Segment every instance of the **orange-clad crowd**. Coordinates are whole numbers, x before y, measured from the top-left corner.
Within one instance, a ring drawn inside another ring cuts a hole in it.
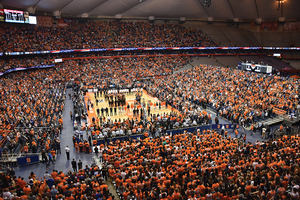
[[[117,48],[140,47],[167,47],[174,46],[178,47],[197,46],[217,46],[218,44],[210,38],[203,35],[201,31],[194,29],[185,27],[181,25],[169,24],[157,25],[159,24],[150,24],[146,22],[123,22],[111,21],[107,22],[99,21],[91,21],[82,23],[74,20],[68,26],[63,28],[49,27],[43,27],[24,25],[2,25],[0,28],[1,37],[0,42],[0,51],[11,52],[36,51],[51,50],[79,49],[92,48]]]
[[[66,87],[69,83],[83,91],[94,88],[105,90],[113,83],[119,88],[127,88],[135,84],[168,105],[178,110],[180,114],[166,113],[162,116],[150,116],[150,122],[156,126],[142,126],[145,137],[141,140],[116,141],[99,147],[103,157],[103,167],[93,166],[82,168],[82,164],[72,162],[73,171],[66,173],[53,171],[44,175],[43,180],[37,180],[33,172],[29,176],[29,180],[25,181],[23,177],[16,177],[13,170],[0,174],[2,194],[1,199],[114,199],[104,181],[110,176],[115,182],[117,190],[123,200],[174,200],[199,199],[203,200],[262,199],[294,200],[299,199],[300,183],[299,160],[299,135],[287,135],[265,142],[245,143],[227,136],[223,137],[213,130],[199,131],[170,136],[155,137],[157,124],[164,130],[190,123],[210,123],[211,117],[203,108],[209,107],[215,110],[217,114],[235,123],[251,126],[263,119],[276,116],[274,109],[279,109],[289,113],[299,113],[299,81],[274,75],[267,75],[226,68],[205,65],[195,66],[188,70],[173,73],[191,62],[190,57],[159,56],[155,57],[142,56],[131,58],[72,59],[56,64],[54,68],[30,70],[6,74],[0,78],[0,116],[1,154],[13,153],[19,149],[26,152],[40,152],[54,154],[60,152],[60,131],[63,125],[62,115],[66,96]],[[141,22],[95,22],[82,23],[74,21],[65,28],[51,28],[27,26],[4,25],[0,27],[1,37],[0,41],[1,51],[17,51],[58,50],[80,48],[150,47],[181,46],[216,46],[217,43],[202,35],[201,31],[170,24],[160,25]],[[49,55],[17,58],[6,57],[0,61],[1,72],[12,68],[33,66],[52,63]],[[122,126],[117,122],[106,125],[110,129],[118,129]],[[134,129],[138,129],[139,125],[125,120],[125,124]],[[37,130],[36,126],[45,128]]]

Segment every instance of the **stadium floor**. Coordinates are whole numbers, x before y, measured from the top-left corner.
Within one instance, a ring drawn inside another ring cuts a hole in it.
[[[119,109],[116,114],[114,112],[109,115],[111,119],[113,121],[121,119],[121,121],[129,119],[136,119],[140,120],[140,117],[135,117],[134,118],[132,108],[133,110],[133,105],[136,101],[135,100],[136,98],[135,93],[130,93],[132,94],[125,93],[126,100],[126,104],[125,109],[123,109],[120,113]],[[85,101],[86,109],[88,106],[88,100],[90,100],[92,104],[93,102],[93,107],[89,106],[89,110],[87,112],[89,117],[88,118],[88,124],[90,125],[92,121],[92,118],[97,118],[97,109],[105,108],[109,108],[109,103],[105,100],[104,96],[98,97],[97,100],[100,101],[97,105],[95,102],[95,98],[94,93],[88,91],[84,99]],[[144,105],[151,102],[151,104],[159,103],[160,101],[156,98],[155,98],[150,95],[144,90],[142,90],[141,94],[141,101]],[[155,108],[152,104],[151,107],[151,114],[159,114],[161,115],[165,113],[167,114],[171,112],[172,112],[172,110],[171,106],[166,107],[164,103],[162,101],[161,104],[161,109]],[[126,108],[128,104],[132,106],[128,111],[127,108]],[[180,112],[173,108],[173,112],[177,112],[179,113]],[[108,115],[103,115],[99,112],[101,117],[102,116],[106,116],[107,117]],[[149,116],[147,120],[150,120]],[[139,109],[142,107],[138,107]]]
[[[51,163],[48,171],[50,173],[55,169],[59,171],[68,172],[68,170],[71,170],[71,161],[73,158],[78,161],[80,159],[82,160],[83,166],[88,165],[90,166],[91,162],[93,158],[94,154],[76,153],[73,147],[72,137],[73,135],[73,125],[69,115],[70,111],[74,112],[73,111],[73,105],[72,101],[68,97],[68,93],[72,93],[72,89],[67,89],[66,93],[67,97],[65,103],[65,109],[63,113],[63,128],[62,133],[60,137],[61,145],[61,149],[62,153],[57,155],[56,157],[55,165]],[[26,180],[32,171],[35,173],[37,178],[42,178],[46,170],[46,165],[42,163],[33,164],[24,166],[17,167],[14,169],[17,176],[22,176]],[[257,140],[262,141],[260,133],[255,135],[250,136],[250,131],[244,130],[247,135],[247,142],[254,142]],[[67,160],[66,154],[64,150],[65,146],[69,146],[71,150],[70,153],[70,160]],[[219,117],[219,123],[222,124],[231,124],[231,123],[222,118]],[[228,129],[228,132],[231,137],[235,137],[233,130]],[[242,129],[239,127],[239,133],[242,133]],[[215,119],[215,115],[211,113],[213,119]],[[84,135],[84,139],[88,139],[85,133]]]

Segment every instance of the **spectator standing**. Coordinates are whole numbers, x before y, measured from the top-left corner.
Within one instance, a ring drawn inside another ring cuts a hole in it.
[[[239,130],[235,129],[235,137],[238,138],[238,131]]]
[[[49,188],[52,188],[55,182],[53,178],[51,177],[47,180],[47,184]]]
[[[91,147],[92,145],[92,139],[90,134],[88,138],[89,144]]]
[[[46,161],[46,153],[44,149],[43,149],[41,154],[42,156],[42,162],[45,163]]]
[[[47,173],[49,172],[47,170],[44,175],[44,178],[46,181],[51,178],[51,174]]]
[[[83,134],[84,134],[82,130],[79,132],[80,138],[83,142]]]
[[[81,159],[79,159],[78,166],[79,171],[81,168],[82,170],[82,163]]]
[[[97,150],[99,150],[97,146],[97,144],[94,149],[94,151],[97,157],[98,157],[98,155],[99,151]]]
[[[57,148],[56,146],[57,150],[57,155],[58,153],[61,154],[61,149],[60,142],[57,138],[56,143]]]
[[[259,131],[260,129],[260,134],[262,134],[262,127],[263,129],[262,124],[260,121],[258,124]]]
[[[73,147],[75,147],[76,139],[74,135],[72,138],[73,143]]]
[[[6,189],[2,196],[4,200],[5,199],[11,200],[12,198],[12,194],[8,191],[10,190]]]
[[[53,148],[51,151],[52,158],[54,162],[56,160],[55,156],[56,152]]]
[[[105,165],[102,167],[102,175],[105,181],[107,180],[107,176],[108,170]]]
[[[266,129],[263,125],[262,132],[262,139],[265,139]]]
[[[53,184],[51,191],[50,192],[52,199],[55,199],[56,194],[57,196],[58,191]]]
[[[50,152],[48,154],[49,164],[51,161],[53,165],[54,164],[52,156]]]
[[[70,149],[67,145],[65,148],[65,151],[67,156],[67,160],[70,160]]]
[[[219,124],[219,120],[218,117],[215,117],[215,124]]]
[[[71,163],[72,165],[73,171],[76,172],[77,172],[77,163],[74,158]]]

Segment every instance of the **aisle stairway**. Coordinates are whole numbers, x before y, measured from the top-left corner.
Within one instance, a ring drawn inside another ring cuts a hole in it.
[[[191,69],[193,66],[193,65],[189,63],[183,66],[183,67],[178,70],[173,72],[173,74],[174,74],[187,70]]]

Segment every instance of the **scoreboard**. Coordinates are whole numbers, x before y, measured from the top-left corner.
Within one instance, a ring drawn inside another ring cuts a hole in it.
[[[24,23],[24,13],[23,11],[13,10],[8,9],[4,9],[5,18],[5,22],[20,23]]]
[[[0,22],[17,23],[35,24],[37,23],[32,23],[33,21],[29,19],[31,18],[37,18],[34,16],[29,16],[29,13],[25,11],[14,10],[10,9],[0,9]]]
[[[238,68],[244,70],[253,72],[262,73],[268,73],[266,74],[272,73],[272,66],[266,65],[257,64],[249,63],[239,63],[238,66]]]

